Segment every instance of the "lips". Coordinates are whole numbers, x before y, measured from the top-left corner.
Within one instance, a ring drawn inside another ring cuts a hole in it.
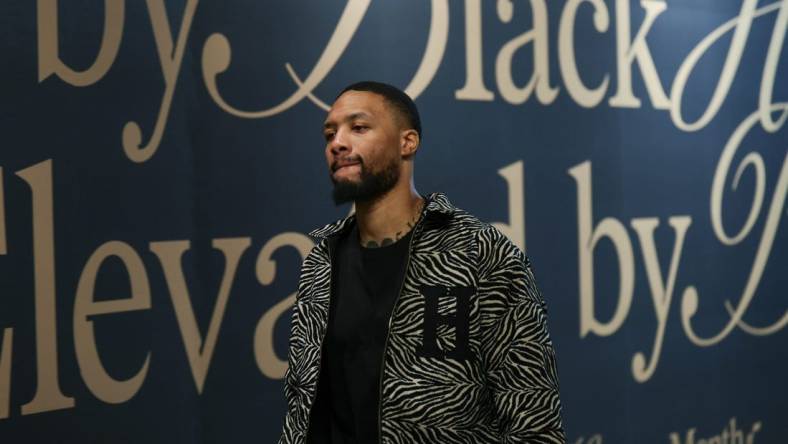
[[[358,165],[359,163],[357,162],[355,163],[351,163],[340,165],[337,167],[335,171],[345,167],[353,166],[354,165]]]
[[[334,162],[332,166],[332,172],[335,172],[344,167],[355,165],[357,165],[361,163],[360,161],[337,161],[339,162]]]

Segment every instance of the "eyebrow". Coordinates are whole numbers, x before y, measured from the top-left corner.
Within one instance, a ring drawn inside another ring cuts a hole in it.
[[[347,122],[355,120],[361,118],[370,119],[372,116],[369,114],[362,111],[358,111],[360,112],[355,112],[348,115],[344,117],[343,121]],[[331,121],[326,121],[323,125],[324,129],[336,127],[335,123]]]

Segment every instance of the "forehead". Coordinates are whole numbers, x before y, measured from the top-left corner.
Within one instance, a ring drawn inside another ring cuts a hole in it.
[[[355,91],[351,90],[344,93],[334,102],[329,111],[325,121],[325,125],[333,125],[338,124],[347,119],[361,116],[373,119],[381,119],[390,117],[390,112],[385,102],[385,98],[375,93],[364,91]]]

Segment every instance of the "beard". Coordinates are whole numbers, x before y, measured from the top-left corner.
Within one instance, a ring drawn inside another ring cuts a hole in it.
[[[380,171],[372,172],[368,169],[360,158],[360,178],[358,182],[347,180],[335,180],[332,174],[330,177],[334,185],[332,196],[335,204],[338,205],[353,201],[366,201],[377,198],[392,189],[398,180],[400,173],[400,164],[394,160],[386,164]]]

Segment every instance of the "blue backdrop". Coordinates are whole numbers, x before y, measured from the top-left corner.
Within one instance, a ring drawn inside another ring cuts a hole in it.
[[[784,47],[788,1],[646,0],[447,0],[149,1],[145,2],[37,0],[0,2],[0,413],[0,442],[276,442],[285,410],[282,388],[292,304],[300,263],[314,243],[305,233],[348,214],[351,208],[332,205],[320,129],[328,105],[342,86],[361,79],[383,80],[408,90],[421,110],[425,135],[415,163],[419,192],[443,191],[459,206],[496,225],[528,253],[549,309],[549,324],[557,354],[565,426],[570,443],[780,443],[788,441],[788,336],[788,239],[786,203],[788,188],[788,55]]]

